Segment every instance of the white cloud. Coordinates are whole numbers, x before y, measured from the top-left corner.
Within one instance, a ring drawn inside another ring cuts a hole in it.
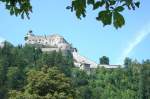
[[[138,44],[144,40],[146,36],[147,37],[150,33],[150,24],[147,25],[140,30],[140,31],[136,33],[136,35],[133,40],[129,42],[128,46],[124,49],[121,55],[118,60],[120,60],[117,62],[123,64],[124,59],[129,56],[131,52],[132,52],[134,48],[137,48],[135,47],[139,45]]]

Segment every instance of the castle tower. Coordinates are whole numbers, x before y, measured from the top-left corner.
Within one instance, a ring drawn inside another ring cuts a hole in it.
[[[27,37],[34,36],[33,32],[32,34],[32,30],[27,31],[29,32],[24,36],[25,41],[29,38]]]

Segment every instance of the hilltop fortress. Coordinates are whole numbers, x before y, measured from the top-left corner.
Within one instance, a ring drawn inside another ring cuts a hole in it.
[[[80,68],[81,69],[87,69],[89,70],[91,68],[97,68],[99,66],[99,67],[102,66],[108,68],[116,68],[119,66],[117,65],[98,65],[97,63],[85,57],[80,55],[77,50],[76,48],[75,48],[69,43],[64,39],[64,37],[57,34],[50,35],[46,36],[47,35],[41,36],[35,35],[31,32],[33,31],[29,31],[25,36],[24,39],[25,37],[25,43],[27,44],[40,46],[40,47],[43,52],[58,51],[60,50],[64,52],[69,51],[72,53],[74,61],[74,64],[75,66]]]
[[[75,48],[69,43],[64,39],[65,38],[57,34],[50,35],[46,36],[45,34],[45,36],[41,36],[35,35],[31,32],[33,31],[29,31],[25,36],[24,39],[25,37],[25,43],[28,44],[41,46],[41,50],[44,52],[57,51],[61,50],[62,51],[71,51],[71,52],[73,56],[75,66],[76,66],[82,69],[93,68],[97,68],[97,63],[93,61],[92,61],[85,57],[80,55],[77,50],[76,48]]]
[[[44,36],[38,36],[33,34],[32,31],[29,31],[25,37],[26,44],[35,44],[43,46],[43,48],[47,48],[48,48],[47,50],[48,51],[48,49],[51,49],[51,48],[65,50],[71,50],[72,49],[70,44],[61,36],[57,34],[55,34],[47,36],[46,35]],[[45,50],[46,51],[45,49],[42,50],[44,51]]]

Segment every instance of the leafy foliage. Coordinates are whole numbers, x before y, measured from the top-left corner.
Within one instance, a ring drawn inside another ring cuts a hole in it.
[[[75,91],[71,85],[71,80],[62,73],[56,68],[48,68],[44,67],[46,68],[42,68],[42,70],[32,70],[27,73],[27,85],[25,87],[24,91],[22,92],[11,91],[10,94],[10,98],[17,98],[21,96],[21,97],[25,97],[27,98],[31,96],[33,97],[34,96],[39,98],[38,99],[59,99],[73,99],[73,98],[75,95]],[[37,98],[31,98],[33,99],[37,99]]]
[[[105,56],[101,57],[100,60],[99,58],[100,64],[104,64],[109,65],[109,57]]]
[[[99,10],[98,16],[95,18],[99,21],[102,22],[104,26],[113,24],[113,26],[117,29],[122,27],[125,23],[125,21],[123,15],[120,13],[127,7],[130,11],[131,9],[135,10],[135,8],[139,8],[140,4],[140,2],[136,0],[72,0],[71,5],[66,7],[66,8],[71,10],[73,12],[74,10],[77,17],[77,18],[81,19],[81,17],[86,17],[86,8],[90,5],[94,6],[93,7],[93,10]],[[21,18],[24,19],[25,15],[28,19],[30,18],[29,15],[32,11],[32,6],[30,2],[30,0],[0,0],[0,2],[2,2],[4,3],[7,10],[9,10],[11,16],[12,15],[17,15],[15,16],[21,15]]]
[[[5,42],[4,48],[0,48],[0,99],[150,99],[150,85],[149,87],[150,80],[150,60],[146,60],[141,63],[135,60],[129,59],[131,58],[126,58],[124,62],[125,68],[116,68],[112,69],[103,67],[95,69],[91,69],[89,74],[87,71],[76,69],[73,64],[73,59],[71,53],[69,52],[64,56],[62,51],[57,52],[53,52],[45,53],[41,52],[40,49],[28,45],[24,46],[18,45],[20,46],[15,47],[11,44],[9,42]],[[101,63],[109,63],[109,60],[107,56],[101,58],[103,62]]]
[[[30,0],[0,0],[0,2],[3,2],[4,3],[7,10],[9,10],[11,16],[12,15],[17,15],[15,16],[21,15],[21,18],[23,18],[23,20],[25,15],[27,18],[30,18],[29,15],[30,12],[32,12],[32,7],[30,3]]]
[[[7,99],[8,97],[8,91],[13,90],[21,95],[20,90],[21,91],[25,89],[24,88],[28,82],[27,77],[29,71],[33,69],[34,70],[39,70],[40,73],[42,67],[43,68],[44,66],[48,67],[47,69],[55,67],[59,68],[58,69],[56,73],[59,71],[64,75],[68,77],[72,76],[71,75],[71,69],[74,65],[73,62],[72,55],[68,53],[67,55],[63,55],[62,52],[56,52],[44,53],[39,49],[41,48],[35,48],[34,46],[26,45],[24,46],[20,45],[16,47],[15,47],[11,44],[8,42],[4,42],[4,47],[0,48],[0,98],[3,99]],[[63,96],[65,94],[63,93],[55,93],[56,95],[58,94]],[[62,75],[61,77],[63,77]],[[23,96],[19,96],[21,97]]]
[[[72,10],[70,11],[75,11],[77,18],[81,19],[82,15],[84,18],[86,15],[86,11],[87,5],[91,5],[93,6],[93,10],[99,10],[98,16],[95,18],[99,21],[102,22],[105,27],[105,25],[109,25],[113,24],[116,29],[121,28],[125,23],[124,17],[123,17],[121,13],[126,7],[130,10],[133,9],[134,11],[136,7],[139,8],[140,2],[135,0],[73,0],[71,6],[67,7],[67,8]]]

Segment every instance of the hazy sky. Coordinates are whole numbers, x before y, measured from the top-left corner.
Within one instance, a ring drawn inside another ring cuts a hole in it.
[[[92,11],[91,7],[88,8],[87,13],[87,17],[81,20],[78,20],[75,15],[75,14],[64,8],[70,4],[70,0],[56,0],[42,0],[38,0],[38,3],[36,0],[32,0],[33,9],[33,13],[30,15],[32,19],[28,20],[27,19],[23,20],[20,17],[10,16],[8,12],[0,2],[0,23],[1,21],[0,28],[0,40],[5,39],[16,45],[19,44],[24,44],[24,36],[30,29],[33,30],[33,33],[39,35],[50,35],[54,33],[57,33],[63,36],[78,49],[80,54],[85,56],[97,62],[99,61],[99,57],[105,55],[109,57],[111,64],[121,64],[124,58],[128,56],[129,57],[136,58],[139,60],[150,58],[150,5],[149,7],[150,1],[148,0],[141,0],[141,4],[140,8],[134,11],[130,11],[126,10],[123,14],[126,21],[126,25],[120,29],[116,30],[114,27],[110,26],[103,27],[101,23],[95,20],[95,18],[97,15],[97,11]]]

